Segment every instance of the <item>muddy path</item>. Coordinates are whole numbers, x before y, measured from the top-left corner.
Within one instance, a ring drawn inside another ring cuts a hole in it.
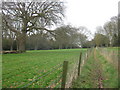
[[[103,70],[102,65],[99,59],[98,57],[97,59],[97,52],[95,48],[94,50],[94,56],[95,64],[94,64],[96,69],[95,70],[97,77],[98,82],[97,85],[98,83],[98,88],[103,88],[103,81],[102,83],[103,79],[103,73],[102,75]]]

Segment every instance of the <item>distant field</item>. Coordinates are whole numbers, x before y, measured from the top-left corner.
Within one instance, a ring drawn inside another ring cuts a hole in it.
[[[51,70],[51,68],[61,63],[63,63],[64,60],[72,61],[73,60],[78,60],[79,58],[80,51],[84,52],[87,49],[64,49],[62,50],[45,50],[27,51],[26,53],[16,54],[3,54],[2,61],[2,66],[3,64],[2,71],[3,69],[2,76],[3,82],[2,84],[3,88],[18,88],[22,87],[30,82],[34,79]],[[56,74],[58,74],[61,72],[56,72],[55,74],[51,74],[51,77],[42,79],[45,82],[35,82],[30,86],[29,87],[39,88],[42,87],[42,88],[48,85],[50,80],[52,80],[49,78],[56,78]]]

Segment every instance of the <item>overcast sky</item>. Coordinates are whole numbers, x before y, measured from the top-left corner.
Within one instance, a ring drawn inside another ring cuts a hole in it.
[[[65,22],[65,24],[72,24],[72,25],[77,27],[81,26],[85,26],[93,33],[94,33],[97,26],[103,26],[104,23],[110,20],[111,17],[114,16],[118,15],[118,4],[119,0],[65,0],[66,4],[66,10],[65,14],[66,16],[64,20]]]

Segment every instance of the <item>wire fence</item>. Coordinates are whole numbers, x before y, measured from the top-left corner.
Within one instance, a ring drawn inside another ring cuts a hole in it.
[[[112,50],[105,48],[98,48],[101,55],[105,57],[103,58],[107,58],[105,59],[112,64],[117,68],[118,68],[118,51],[116,50]]]
[[[39,86],[39,88],[70,88],[72,86],[72,82],[78,77],[81,72],[82,66],[83,68],[84,63],[87,59],[91,51],[91,49],[88,49],[87,51],[83,53],[84,52],[80,52],[80,55],[78,60],[73,60],[75,59],[67,61],[65,61],[69,64],[68,65],[66,64],[67,66],[64,65],[64,63],[62,63],[58,64],[50,69],[51,70],[47,72],[42,74],[42,75],[35,76],[37,77],[30,82],[24,85],[18,87],[23,88],[34,88]],[[66,84],[63,86],[61,85]],[[65,73],[64,71],[65,69]]]
[[[48,76],[52,73],[59,69],[61,66],[62,68],[62,64],[58,64],[60,65],[57,65],[50,70],[52,71],[47,72],[44,74],[40,76],[39,76],[35,79],[29,83],[23,86],[22,88],[25,88],[29,86],[34,83],[34,82],[39,81],[43,78]]]

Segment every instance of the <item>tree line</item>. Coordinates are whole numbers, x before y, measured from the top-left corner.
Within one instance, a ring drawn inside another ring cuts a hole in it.
[[[26,35],[26,44],[25,46],[27,50],[32,50],[49,49],[64,49],[75,48],[84,47],[86,42],[88,41],[87,38],[88,38],[85,32],[88,32],[87,28],[83,27],[81,27],[85,29],[84,33],[80,28],[77,28],[70,25],[64,25],[60,27],[59,27],[52,31],[52,33],[50,32],[42,31],[44,30],[36,31],[32,32]],[[18,42],[14,35],[12,33],[10,34],[6,34],[4,33],[2,40],[3,38],[3,49],[6,50],[19,50],[18,47],[17,42]]]
[[[89,40],[89,38],[91,34],[90,30],[88,30],[85,26],[75,27],[71,26],[73,25],[63,25],[53,30],[51,30],[48,28],[57,24],[58,25],[61,23],[64,17],[64,13],[65,9],[64,3],[57,0],[56,2],[51,0],[44,0],[46,1],[36,2],[3,2],[2,5],[2,42],[3,50],[17,50],[20,52],[24,52],[27,50],[31,50],[50,49],[63,49],[76,48],[83,47],[81,48],[95,47],[97,46],[102,47],[113,46],[117,46],[119,45],[118,40],[119,40],[118,29],[118,23],[119,25],[118,17],[116,16],[113,17],[107,22],[102,26],[98,26],[96,29],[96,31],[93,39],[91,40]]]
[[[94,42],[96,45],[97,46],[104,46],[115,47],[119,46],[119,41],[118,43],[119,38],[118,31],[118,16],[115,16],[111,17],[109,21],[104,24],[103,26],[99,26],[96,28],[96,32],[94,38]]]

